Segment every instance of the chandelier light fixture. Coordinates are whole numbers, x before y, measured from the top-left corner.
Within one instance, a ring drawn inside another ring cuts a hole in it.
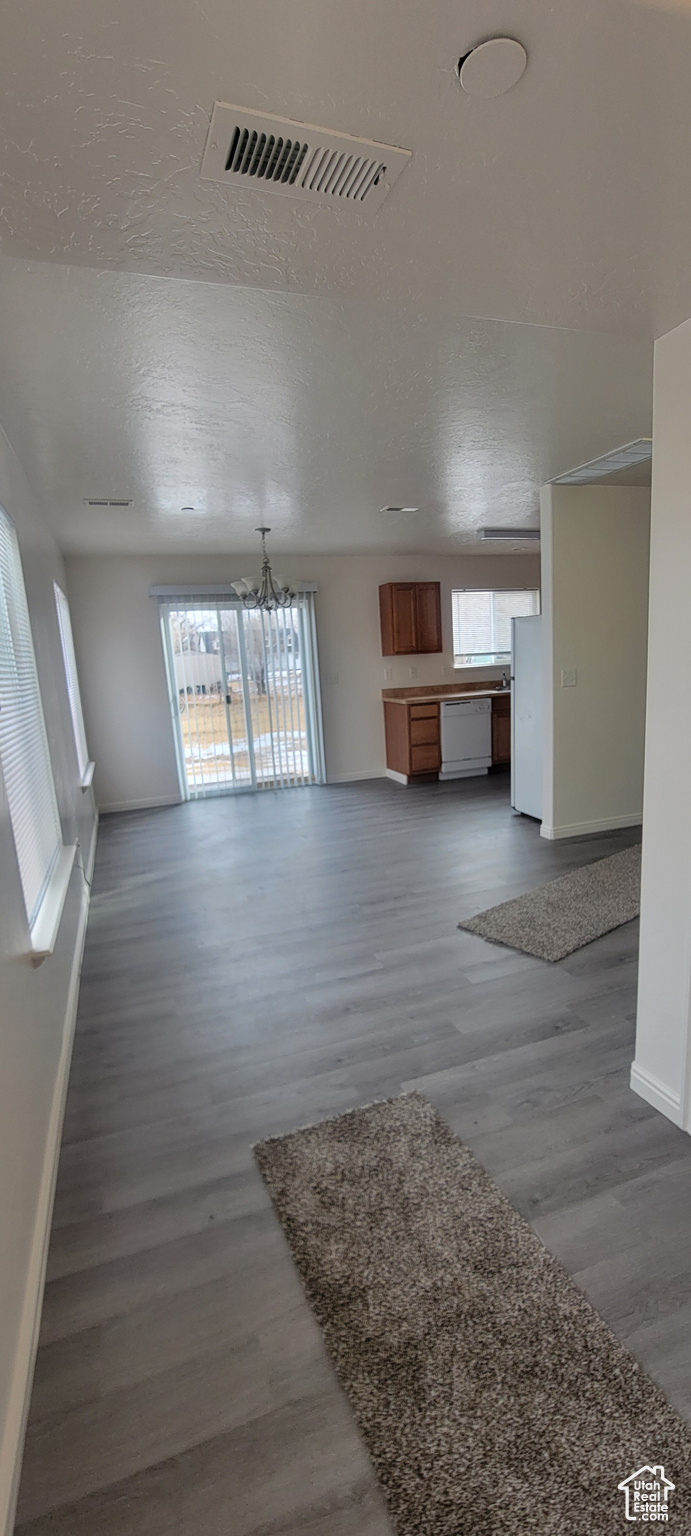
[[[249,577],[244,577],[239,581],[231,584],[235,592],[242,600],[244,607],[251,609],[262,609],[270,611],[290,606],[295,594],[289,584],[280,576],[274,578],[266,546],[266,535],[272,530],[264,526],[254,530],[260,533],[262,558],[261,575],[258,582]]]

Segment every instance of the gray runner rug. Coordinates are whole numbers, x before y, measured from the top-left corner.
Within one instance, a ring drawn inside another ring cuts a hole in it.
[[[691,1431],[472,1156],[421,1095],[407,1094],[259,1144],[254,1150],[306,1291],[381,1483],[396,1536],[600,1536],[626,1528],[627,1479],[630,1510],[636,1497],[650,1515],[656,1490],[676,1536],[691,1536]]]
[[[458,924],[459,928],[476,934],[492,942],[514,948],[549,962],[555,962],[639,915],[640,906],[641,847],[636,845],[562,876],[535,890],[491,908]]]

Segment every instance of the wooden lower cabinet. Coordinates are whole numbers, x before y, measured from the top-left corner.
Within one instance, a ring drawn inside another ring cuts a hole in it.
[[[384,699],[384,710],[387,768],[407,781],[421,780],[438,775],[441,765],[440,710],[439,702],[435,700],[412,703],[407,700]],[[492,697],[492,765],[503,766],[510,763],[511,741],[510,694]]]
[[[419,775],[438,774],[441,764],[439,709],[438,703],[412,705],[404,701],[384,700],[384,708],[387,768],[407,778]]]
[[[510,764],[511,758],[511,703],[510,694],[492,699],[492,758],[493,766]]]

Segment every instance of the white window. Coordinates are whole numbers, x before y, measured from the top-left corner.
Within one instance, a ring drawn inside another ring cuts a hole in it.
[[[491,590],[457,590],[452,593],[454,663],[455,667],[484,666],[511,662],[511,618],[539,614],[539,592],[534,590],[503,591]]]
[[[0,762],[16,850],[33,952],[51,953],[75,850],[64,849],[40,693],[21,560],[14,525],[0,507]],[[45,900],[51,886],[50,901]]]
[[[67,597],[56,582],[54,588],[69,702],[75,743],[80,781],[84,787],[91,782],[93,772],[88,753],[70,615]]]

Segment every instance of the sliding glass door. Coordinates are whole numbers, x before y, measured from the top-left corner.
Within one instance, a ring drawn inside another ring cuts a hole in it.
[[[244,609],[239,604],[204,601],[161,604],[162,626],[181,784],[186,798],[239,790],[292,787],[323,781],[323,754],[313,606],[311,594],[300,594],[290,607],[272,612]]]

